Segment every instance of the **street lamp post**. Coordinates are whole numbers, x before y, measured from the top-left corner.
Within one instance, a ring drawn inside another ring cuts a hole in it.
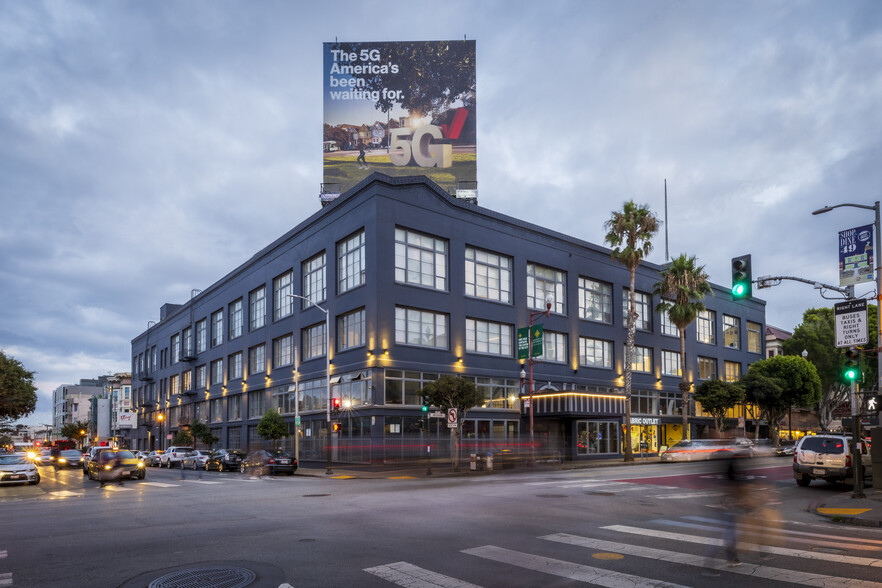
[[[874,267],[876,282],[877,321],[877,372],[876,391],[882,391],[882,270],[879,262],[880,250],[882,243],[880,216],[880,201],[875,201],[873,206],[850,203],[843,203],[831,206],[826,206],[812,212],[812,215],[819,215],[840,207],[852,207],[870,210],[874,210],[875,254]],[[861,441],[860,403],[858,399],[856,382],[852,382],[851,404],[852,426],[852,438],[856,453],[853,498],[864,498],[863,487],[863,466],[858,447]]]
[[[162,412],[158,412],[157,419],[159,423],[159,445],[158,449],[163,450],[164,448],[162,433],[163,433],[163,424],[164,416]]]
[[[326,457],[327,461],[326,470],[326,475],[334,474],[331,468],[331,450],[330,446],[331,434],[331,386],[330,363],[330,335],[329,312],[328,310],[320,306],[307,297],[294,294],[288,294],[289,297],[296,298],[303,300],[314,306],[325,314],[326,350],[327,396],[326,419]]]
[[[533,354],[533,336],[532,329],[535,317],[544,316],[549,317],[554,300],[553,294],[547,293],[545,298],[546,308],[544,311],[540,311],[530,312],[528,337],[529,343],[529,356],[528,360],[529,366],[529,419],[530,441],[530,450],[531,452],[530,465],[535,465],[534,421],[534,406],[533,397],[534,391],[533,368],[534,361]],[[525,374],[522,368],[520,376],[523,384]]]

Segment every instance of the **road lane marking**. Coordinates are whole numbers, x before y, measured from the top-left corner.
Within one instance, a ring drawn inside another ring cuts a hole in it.
[[[738,546],[740,550],[754,551],[801,558],[808,559],[830,561],[872,567],[882,567],[882,560],[875,558],[868,558],[809,551],[739,542]],[[652,529],[644,529],[621,525],[604,526],[602,529],[652,537],[660,539],[664,539],[709,545],[723,546],[724,542],[720,539],[674,533]],[[882,583],[877,585],[882,587]]]
[[[12,573],[0,573],[0,586],[12,586],[13,584],[12,577]]]
[[[85,495],[83,491],[78,492],[66,490],[61,491],[51,491],[47,493],[53,497],[65,498],[70,497],[77,497]]]
[[[792,536],[788,538],[795,540],[799,539],[795,536],[808,537],[823,540],[835,541],[840,545],[845,542],[854,544],[846,546],[855,549],[879,549],[878,545],[882,545],[882,540],[877,540],[866,538],[861,538],[838,535],[832,535],[825,533],[814,533],[781,528],[792,522],[779,520],[774,522],[778,529],[770,528],[766,525],[755,525],[748,523],[739,523],[739,528],[750,529],[754,529],[765,534],[778,534],[782,536]],[[693,516],[684,516],[685,519],[703,522],[721,524],[720,520],[707,517]]]
[[[816,511],[822,514],[839,515],[859,515],[872,509],[839,508],[817,508]]]
[[[479,586],[431,571],[403,561],[364,569],[364,571],[401,586],[406,586],[410,588],[437,588],[441,586],[448,588],[480,588]]]
[[[140,485],[145,485],[164,488],[176,487],[180,485],[181,484],[175,484],[156,482],[141,482]]]
[[[661,495],[656,495],[652,498],[661,499],[680,499],[703,498],[721,496],[725,494],[722,492],[712,492],[697,492],[673,494]]]
[[[711,558],[672,551],[601,540],[562,533],[539,537],[541,539],[598,550],[619,552],[628,555],[703,568],[706,568],[791,583],[799,583],[820,588],[828,588],[833,585],[839,588],[882,588],[882,584],[876,582],[802,572],[795,570],[750,564],[745,562],[740,567],[728,568],[726,560],[719,558]],[[722,541],[717,540],[715,545],[722,545]]]

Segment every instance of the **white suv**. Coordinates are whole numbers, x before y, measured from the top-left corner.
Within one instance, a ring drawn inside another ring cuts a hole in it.
[[[810,435],[802,438],[798,443],[794,451],[793,469],[796,482],[800,486],[808,486],[813,479],[822,479],[827,482],[841,482],[852,483],[854,478],[854,463],[850,436],[823,433],[816,435]],[[861,458],[864,468],[864,477],[871,477],[871,462],[866,443],[861,443]]]
[[[185,456],[194,451],[194,447],[175,446],[171,446],[164,453],[160,455],[160,467],[172,468],[180,464]]]

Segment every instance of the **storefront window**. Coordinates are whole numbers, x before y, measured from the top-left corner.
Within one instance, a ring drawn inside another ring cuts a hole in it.
[[[577,425],[577,434],[578,440],[577,455],[593,455],[618,453],[620,443],[619,428],[620,424],[615,421],[579,421]]]

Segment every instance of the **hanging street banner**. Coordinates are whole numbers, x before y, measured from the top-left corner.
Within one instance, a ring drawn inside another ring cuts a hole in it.
[[[324,107],[323,146],[325,193],[331,185],[343,193],[375,171],[391,176],[427,176],[449,192],[455,192],[458,182],[476,182],[476,41],[458,41],[386,42],[329,42],[323,44],[323,103]]]
[[[530,358],[530,327],[518,328],[517,334],[518,356],[518,360],[525,360]],[[543,325],[539,324],[532,327],[532,357],[537,357],[543,355]]]
[[[869,340],[867,322],[867,299],[854,299],[843,302],[834,305],[835,338],[835,347],[842,348],[867,344]]]
[[[845,286],[861,284],[874,281],[874,257],[872,241],[873,235],[873,225],[871,224],[839,232],[839,264],[840,286]]]

